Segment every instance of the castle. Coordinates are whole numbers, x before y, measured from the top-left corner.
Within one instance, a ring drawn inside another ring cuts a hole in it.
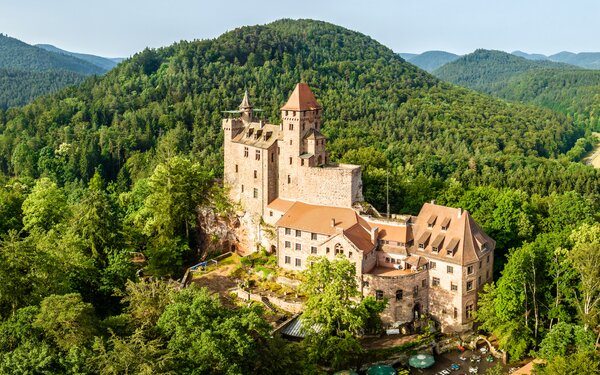
[[[391,326],[412,321],[419,314],[428,313],[438,321],[445,332],[461,332],[471,328],[473,313],[477,305],[477,294],[492,277],[495,241],[485,234],[466,210],[425,203],[418,215],[395,215],[391,218],[382,217],[374,210],[364,211],[360,165],[331,164],[326,149],[326,139],[320,131],[323,110],[307,84],[299,82],[281,111],[282,122],[278,125],[269,124],[255,118],[247,91],[239,108],[239,117],[223,119],[224,138],[224,181],[230,190],[230,198],[241,205],[247,215],[274,228],[274,235],[259,238],[277,257],[279,266],[291,270],[305,270],[308,256],[324,256],[332,260],[340,254],[355,264],[359,288],[364,296],[371,295],[379,299],[387,298],[389,302],[382,316],[383,321]]]

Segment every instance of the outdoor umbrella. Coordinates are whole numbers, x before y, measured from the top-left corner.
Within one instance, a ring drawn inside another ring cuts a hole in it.
[[[431,366],[435,363],[435,361],[432,355],[426,354],[416,354],[418,355],[414,355],[409,358],[409,365],[412,367],[421,369],[430,367]]]
[[[394,368],[390,366],[386,365],[376,365],[378,366],[373,366],[369,367],[367,371],[367,375],[396,375],[396,372]]]

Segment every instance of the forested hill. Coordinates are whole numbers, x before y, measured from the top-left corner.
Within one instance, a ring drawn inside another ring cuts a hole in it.
[[[497,86],[503,85],[507,80],[516,75],[534,70],[551,69],[577,69],[577,67],[571,65],[546,61],[538,61],[530,60],[501,51],[479,49],[474,52],[442,66],[432,73],[439,78],[462,86],[485,92],[491,92],[496,90]]]
[[[48,51],[25,43],[16,39],[0,34],[0,109],[23,105],[40,96],[54,92],[64,87],[81,83],[88,76],[94,74],[102,74],[111,68],[107,66],[100,66],[67,54]],[[105,63],[114,66],[116,62],[106,59]]]
[[[427,51],[420,54],[415,55],[409,54],[400,54],[400,56],[404,58],[409,62],[414,65],[415,65],[424,70],[431,72],[440,67],[459,58],[460,56],[455,54],[443,51]]]
[[[600,129],[600,70],[593,70],[581,69],[573,66],[547,61],[533,61],[502,52],[479,50],[456,61],[440,68],[433,73],[440,78],[456,84],[509,100],[538,105],[568,114],[578,122],[591,129]]]
[[[36,44],[35,46],[42,49],[52,52],[69,56],[71,56],[90,63],[97,66],[106,71],[107,71],[115,67],[118,63],[117,61],[123,60],[119,58],[115,59],[112,59],[94,55],[89,54],[77,53],[64,50],[52,45],[46,44]]]
[[[0,68],[9,68],[31,71],[66,70],[85,75],[104,73],[106,70],[99,67],[86,61],[70,56],[47,51],[43,49],[25,43],[17,39],[0,34]]]
[[[78,179],[88,180],[99,166],[105,178],[113,180],[120,176],[122,182],[146,176],[167,152],[183,154],[212,167],[218,176],[222,171],[221,111],[237,107],[245,88],[249,89],[256,106],[266,109],[265,114],[276,124],[280,119],[279,109],[298,81],[306,81],[324,106],[324,131],[330,139],[329,148],[333,159],[359,163],[365,166],[365,185],[367,198],[380,207],[384,202],[379,184],[386,179],[374,172],[389,168],[397,174],[399,192],[392,205],[393,210],[415,211],[435,190],[414,198],[407,192],[401,193],[406,178],[421,175],[441,181],[451,177],[469,185],[482,180],[500,186],[532,186],[531,190],[545,193],[556,188],[565,189],[579,184],[592,193],[598,190],[597,181],[589,182],[589,170],[565,181],[559,171],[566,167],[545,161],[569,150],[582,133],[566,117],[546,110],[507,103],[444,83],[401,59],[397,54],[367,36],[328,23],[306,20],[282,20],[264,26],[242,27],[212,40],[179,43],[162,49],[143,51],[103,76],[87,80],[84,84],[38,100],[24,108],[12,109],[1,115],[0,171],[9,175],[50,176],[62,183]],[[539,169],[537,175],[553,171],[548,181],[538,184],[528,181],[537,173],[518,173],[504,178],[505,170]],[[426,190],[419,189],[412,192],[417,195]]]

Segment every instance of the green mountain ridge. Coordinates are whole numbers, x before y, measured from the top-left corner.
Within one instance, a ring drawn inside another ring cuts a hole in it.
[[[404,61],[394,52],[365,35],[323,22],[282,20],[264,26],[242,27],[212,40],[179,43],[156,50],[144,50],[101,77],[89,79],[81,85],[38,100],[22,109],[10,110],[1,116],[0,130],[7,146],[0,150],[0,171],[6,174],[54,175],[61,179],[89,179],[99,165],[110,181],[123,175],[139,177],[161,159],[151,158],[170,137],[179,137],[173,152],[180,152],[213,167],[218,176],[222,171],[220,111],[237,107],[245,88],[249,89],[255,103],[270,121],[279,123],[279,109],[297,82],[304,81],[310,85],[325,108],[323,130],[330,140],[328,148],[333,159],[365,165],[365,185],[367,199],[381,208],[385,198],[380,195],[381,175],[370,175],[369,169],[392,168],[398,171],[406,169],[443,180],[453,178],[468,184],[484,179],[494,179],[496,185],[526,185],[519,179],[531,177],[531,172],[496,180],[505,174],[499,171],[525,167],[535,161],[536,168],[548,168],[545,161],[568,151],[583,132],[563,115],[531,107],[511,104],[447,84]],[[412,211],[429,197],[416,198],[399,194],[391,207],[397,211]],[[79,145],[58,156],[55,152],[62,144]],[[26,149],[32,155],[23,168],[19,153]],[[545,192],[557,185],[543,184],[535,188]],[[47,169],[61,159],[60,170]],[[560,189],[579,183],[577,179],[572,179]],[[473,169],[474,162],[488,167]],[[594,192],[597,186],[592,184],[587,189]],[[41,157],[55,161],[41,163]]]
[[[417,66],[422,69],[426,71],[431,72],[440,67],[459,58],[460,56],[455,54],[443,51],[427,51],[420,54],[406,54],[402,53],[399,55],[412,64]]]
[[[469,88],[504,99],[546,107],[570,115],[590,129],[599,129],[600,125],[598,118],[600,114],[600,71],[584,69],[567,64],[548,61],[533,61],[498,51],[479,50],[438,69],[433,73],[438,77],[449,82]]]
[[[85,75],[98,74],[103,74],[106,70],[88,62],[68,55],[54,53],[25,43],[17,39],[9,37],[5,35],[0,35],[0,67],[7,68],[20,69],[30,71],[66,70]]]
[[[79,53],[67,51],[59,48],[55,46],[47,44],[36,44],[35,46],[43,49],[47,51],[65,55],[71,56],[90,63],[97,66],[103,70],[107,71],[115,67],[124,58],[109,58],[88,54]]]

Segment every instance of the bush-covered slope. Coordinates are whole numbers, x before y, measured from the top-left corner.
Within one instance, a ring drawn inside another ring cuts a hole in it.
[[[20,109],[12,109],[0,115],[0,170],[7,174],[40,176],[49,175],[63,182],[78,179],[87,180],[99,165],[106,179],[134,179],[147,173],[166,154],[181,153],[212,166],[218,175],[222,170],[221,110],[237,108],[245,87],[249,89],[254,101],[273,122],[279,122],[279,109],[298,80],[309,83],[325,109],[324,131],[330,140],[329,149],[333,158],[365,165],[366,197],[381,208],[380,184],[386,177],[371,171],[389,170],[396,176],[395,185],[420,176],[438,181],[454,178],[469,184],[485,181],[501,186],[509,183],[504,174],[522,167],[537,169],[537,172],[511,177],[511,184],[542,190],[568,188],[581,182],[566,171],[568,165],[546,161],[570,149],[581,133],[566,117],[546,110],[504,102],[444,83],[404,61],[391,50],[364,35],[323,22],[282,20],[264,26],[242,27],[213,40],[183,42],[161,49],[143,51],[102,77],[90,78],[79,88],[70,88]],[[396,210],[417,208],[427,196],[419,196],[427,189],[417,189],[411,193],[400,186],[392,206]],[[586,170],[581,175],[587,192],[596,192],[598,188],[594,172]],[[552,170],[553,180],[536,185],[534,178]]]

